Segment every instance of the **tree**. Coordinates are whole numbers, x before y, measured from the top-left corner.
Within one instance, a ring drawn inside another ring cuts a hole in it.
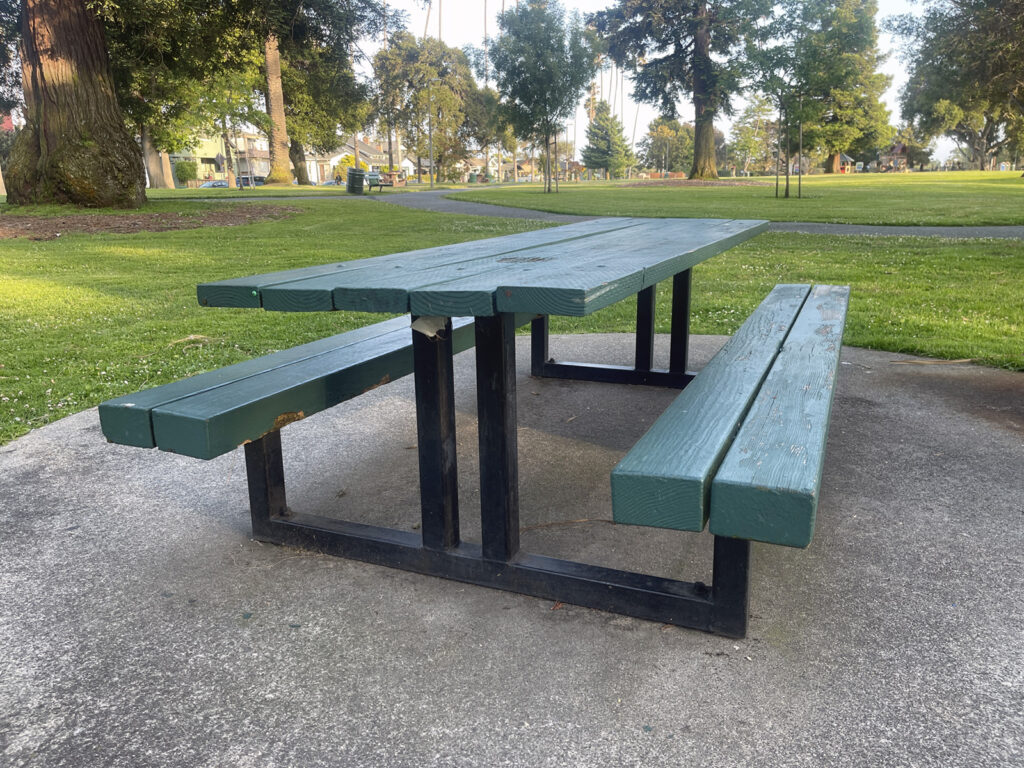
[[[735,158],[745,174],[754,171],[763,172],[770,171],[774,165],[777,140],[777,125],[770,102],[763,96],[754,94],[732,127],[732,149]]]
[[[82,0],[22,0],[20,52],[26,123],[13,148],[6,183],[9,203],[70,203],[92,207],[138,208],[145,199],[143,167],[140,148],[126,126],[116,95],[101,22]]]
[[[586,132],[587,144],[582,150],[581,155],[584,165],[590,169],[603,169],[607,178],[621,177],[634,160],[624,134],[622,125],[618,118],[612,115],[609,104],[602,100],[596,103],[594,120],[590,122]]]
[[[388,50],[375,59],[375,68],[385,77],[379,81],[377,103],[386,102],[385,110],[406,135],[411,149],[416,153],[419,160],[429,156],[432,142],[436,166],[446,175],[454,175],[456,163],[466,156],[465,104],[470,92],[475,88],[466,55],[463,51],[445,45],[435,38],[415,38],[407,32],[399,32],[390,37]]]
[[[679,100],[687,94],[692,98],[695,115],[694,158],[690,176],[694,178],[717,178],[714,139],[714,120],[717,114],[730,111],[729,97],[740,90],[741,42],[758,33],[757,22],[766,15],[771,4],[768,0],[618,0],[618,6],[594,15],[594,22],[607,43],[609,55],[617,64],[635,71],[634,95],[638,100],[659,105],[665,115],[675,116]]]
[[[537,138],[543,141],[547,154],[545,191],[552,192],[550,147],[563,122],[573,113],[595,70],[595,58],[593,42],[575,13],[567,22],[560,5],[554,0],[530,0],[499,15],[499,24],[502,34],[491,48],[491,58],[499,93],[504,101],[506,117],[520,138]]]
[[[688,123],[680,123],[677,119],[665,116],[660,116],[650,123],[647,134],[640,140],[641,161],[644,166],[663,172],[680,172],[689,169],[693,164],[694,126]]]
[[[478,88],[474,86],[468,91],[464,106],[465,119],[464,128],[467,135],[485,154],[485,168],[489,168],[491,146],[499,143],[505,128],[502,118],[498,93],[488,87]]]
[[[875,0],[787,0],[777,6],[775,15],[765,28],[767,43],[747,50],[756,88],[770,98],[780,114],[781,146],[787,160],[795,148],[798,123],[803,128],[805,145],[817,148],[827,156],[825,170],[838,173],[841,152],[874,154],[875,148],[890,141],[889,114],[880,99],[891,79],[877,71],[882,59],[878,50],[875,20],[877,5]]]
[[[1011,142],[1024,120],[1024,53],[1019,42],[1024,38],[1024,1],[985,2],[981,0],[931,0],[920,17],[904,16],[898,20],[897,29],[904,42],[904,57],[909,63],[909,77],[901,95],[901,114],[927,136],[947,135],[955,140],[978,168],[985,169],[989,158]]]
[[[246,27],[247,18],[232,4],[197,0],[89,0],[104,24],[118,100],[134,133],[140,136],[150,187],[174,187],[168,154],[191,147],[199,135],[218,131],[228,117],[251,123],[260,47]]]
[[[880,100],[892,79],[877,71],[881,63],[875,19],[877,12],[877,0],[817,0],[802,4],[802,27],[799,40],[801,80],[807,92],[797,94],[804,97],[810,114],[803,114],[805,141],[818,146],[827,153],[826,172],[839,172],[840,153],[873,154],[875,149],[891,140],[888,111]]]

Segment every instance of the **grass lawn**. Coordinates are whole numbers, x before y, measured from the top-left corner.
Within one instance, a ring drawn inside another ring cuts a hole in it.
[[[774,179],[750,179],[757,184],[745,186],[630,186],[638,182],[587,182],[560,185],[560,193],[545,194],[537,184],[453,193],[453,198],[561,213],[613,216],[757,218],[772,220],[864,224],[925,225],[1024,225],[1024,179],[1018,171],[1010,172],[959,172],[892,174],[817,175],[804,177],[802,198],[796,199],[796,178],[792,180],[791,199],[776,198]]]
[[[288,219],[240,226],[125,235],[70,234],[48,241],[0,240],[0,443],[105,399],[379,320],[380,316],[345,312],[297,314],[200,308],[195,299],[195,283],[523,231],[539,225],[530,221],[444,215],[379,205],[352,198],[288,201],[302,212]],[[1021,342],[1024,314],[1018,286],[1024,282],[1024,242],[1009,240],[953,240],[765,234],[695,269],[692,329],[696,333],[731,333],[777,281],[850,283],[853,291],[845,343],[952,359],[971,358],[984,364],[1024,370]],[[633,308],[626,303],[581,320],[555,319],[555,332],[631,331]],[[197,210],[197,202],[157,201],[146,210]],[[668,319],[667,296],[661,295],[660,330]]]

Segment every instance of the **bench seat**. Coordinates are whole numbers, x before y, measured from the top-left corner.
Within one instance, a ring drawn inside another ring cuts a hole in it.
[[[369,389],[413,372],[412,336],[410,317],[406,315],[178,381],[104,402],[98,407],[103,435],[111,442],[142,447],[149,447],[209,460],[289,424],[349,399]],[[456,353],[474,345],[473,318],[453,318],[453,346]]]
[[[779,285],[772,292],[611,473],[613,513],[616,522],[701,532],[707,523],[715,535],[801,547],[808,546],[813,531],[824,450],[849,291],[848,287]]]

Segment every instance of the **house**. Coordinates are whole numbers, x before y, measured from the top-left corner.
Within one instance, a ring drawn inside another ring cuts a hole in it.
[[[200,138],[192,149],[169,154],[172,167],[182,160],[194,161],[197,165],[197,180],[225,179],[227,175],[227,158],[230,153],[232,160],[232,166],[236,176],[248,176],[265,177],[270,169],[268,141],[266,137],[253,131],[231,131],[226,142],[223,135]]]
[[[895,142],[884,151],[879,153],[879,158],[878,162],[879,170],[883,172],[906,172],[909,168],[908,163],[909,151],[907,145],[902,142]]]

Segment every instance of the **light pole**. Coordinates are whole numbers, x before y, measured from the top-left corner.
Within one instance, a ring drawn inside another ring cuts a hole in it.
[[[434,189],[434,158],[432,138],[432,116],[433,112],[432,91],[432,83],[439,82],[441,78],[435,77],[428,80],[428,141],[430,169],[430,189]]]

